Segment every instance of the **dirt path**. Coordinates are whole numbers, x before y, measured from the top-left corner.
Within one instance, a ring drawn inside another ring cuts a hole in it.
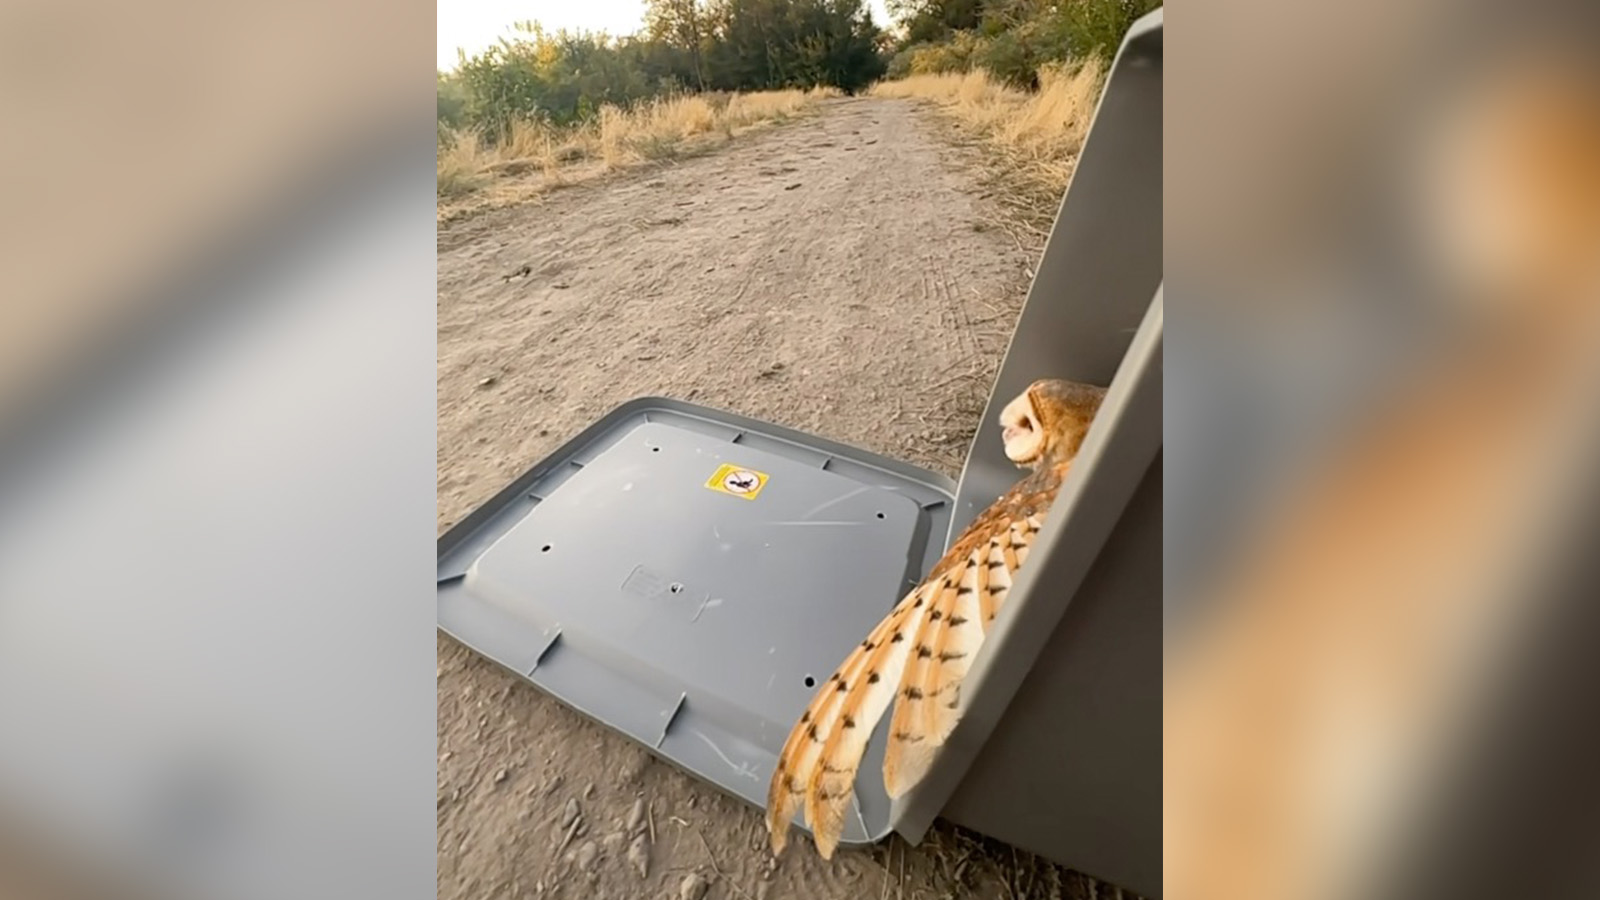
[[[543,200],[441,226],[438,247],[438,512],[441,531],[612,406],[647,393],[688,399],[798,428],[956,474],[1026,288],[1030,255],[990,222],[995,214],[974,177],[980,161],[941,138],[933,116],[904,101],[863,98],[831,102],[817,116],[739,141],[716,154],[550,193]],[[441,637],[439,641],[438,878],[441,899],[677,897],[682,881],[696,873],[711,882],[709,899],[918,897],[1091,896],[1088,881],[941,826],[920,849],[899,841],[822,862],[804,840],[770,866],[760,811],[694,780]],[[627,818],[641,797],[655,834],[646,877],[628,859]],[[530,275],[504,280],[525,265]]]

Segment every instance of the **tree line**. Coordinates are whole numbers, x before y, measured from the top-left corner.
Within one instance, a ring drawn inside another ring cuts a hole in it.
[[[664,94],[705,91],[745,91],[830,85],[853,94],[880,78],[981,68],[1022,87],[1034,86],[1039,66],[1113,53],[1129,25],[1161,0],[887,0],[897,26],[890,34],[873,21],[862,0],[648,0],[644,30],[623,38],[583,31],[547,31],[535,23],[518,23],[514,37],[462,60],[453,72],[438,74],[438,115],[442,130],[470,128],[492,143],[518,119],[564,126],[590,119],[605,105],[623,106]]]
[[[654,96],[691,91],[748,91],[830,85],[852,94],[885,74],[884,34],[860,0],[649,0],[643,32],[619,38],[602,33],[563,30],[550,33],[536,23],[515,24],[516,36],[461,61],[453,72],[439,74],[439,122],[454,128],[473,127],[491,142],[519,118],[563,125],[590,119],[604,104],[623,106]]]

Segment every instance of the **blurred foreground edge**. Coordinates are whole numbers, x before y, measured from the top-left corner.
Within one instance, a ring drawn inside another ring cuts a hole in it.
[[[0,423],[0,716],[0,896],[352,897],[360,887],[388,896],[433,896],[434,689],[427,662],[434,654],[425,560],[433,535],[433,146],[427,130],[394,121],[298,159],[272,198],[193,240],[189,258],[167,260],[159,283],[132,284],[106,320],[78,334]]]
[[[1238,390],[1255,391],[1255,424],[1297,434],[1295,464],[1279,467],[1233,544],[1215,542],[1206,585],[1169,582],[1164,747],[1164,895],[1175,900],[1342,900],[1359,897],[1592,896],[1596,882],[1595,760],[1594,533],[1600,500],[1600,76],[1589,44],[1564,32],[1594,23],[1553,19],[1517,29],[1479,32],[1443,80],[1407,94],[1416,59],[1448,59],[1449,49],[1414,28],[1366,60],[1370,84],[1390,77],[1395,95],[1428,100],[1370,135],[1361,117],[1394,97],[1338,97],[1318,49],[1253,99],[1267,105],[1301,93],[1299,111],[1371,153],[1279,162],[1306,197],[1337,183],[1395,186],[1348,208],[1349,222],[1300,209],[1301,245],[1286,240],[1277,259],[1218,262],[1204,273],[1210,295],[1243,298],[1211,309],[1247,326],[1210,330],[1232,349]],[[1272,173],[1261,173],[1266,202],[1244,196],[1221,220],[1259,209],[1274,216]],[[1183,383],[1184,341],[1209,338],[1174,312],[1179,361],[1167,381]],[[1372,333],[1408,335],[1380,369]],[[1222,455],[1248,454],[1251,435],[1223,430]],[[1355,401],[1317,406],[1310,398],[1337,381]],[[1393,237],[1381,267],[1368,257],[1374,233]],[[1192,294],[1188,322],[1203,321],[1203,301]],[[1219,483],[1217,499],[1252,485]],[[1261,479],[1266,462],[1235,475]],[[1371,3],[1341,13],[1373,13]]]

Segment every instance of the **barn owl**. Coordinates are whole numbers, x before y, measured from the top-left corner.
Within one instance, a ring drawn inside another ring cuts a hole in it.
[[[1104,396],[1103,388],[1060,380],[1040,380],[1005,406],[999,418],[1006,457],[1031,472],[985,511],[965,530],[922,583],[905,596],[823,685],[790,734],[782,750],[768,791],[767,822],[774,854],[783,851],[794,811],[801,803],[821,857],[830,859],[840,837],[856,775],[870,735],[893,699],[895,703],[884,767],[887,794],[896,798],[919,782],[958,720],[960,685],[1034,540]]]

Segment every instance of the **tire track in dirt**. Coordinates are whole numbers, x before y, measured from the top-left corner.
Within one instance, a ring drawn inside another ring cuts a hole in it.
[[[943,141],[934,118],[905,101],[861,98],[827,102],[818,115],[737,140],[715,153],[547,193],[538,201],[441,225],[438,241],[438,512],[441,531],[601,414],[636,395],[664,395],[734,410],[956,474],[1026,288],[1028,258],[1010,237],[983,224],[994,216],[976,181],[974,152]],[[952,854],[966,854],[965,876],[979,896],[999,895],[1004,861],[973,861],[972,842],[939,830],[922,849],[884,849],[845,852],[824,864],[804,840],[769,869],[760,812],[653,760],[642,748],[591,723],[441,636],[439,640],[438,872],[440,898],[667,896],[691,870],[717,881],[709,896],[761,900],[878,896],[882,889],[942,897]],[[614,835],[639,795],[645,798],[657,833],[646,879],[627,861]],[[581,809],[578,829],[557,852],[572,825],[562,820],[571,800]],[[504,279],[524,265],[529,276]]]

